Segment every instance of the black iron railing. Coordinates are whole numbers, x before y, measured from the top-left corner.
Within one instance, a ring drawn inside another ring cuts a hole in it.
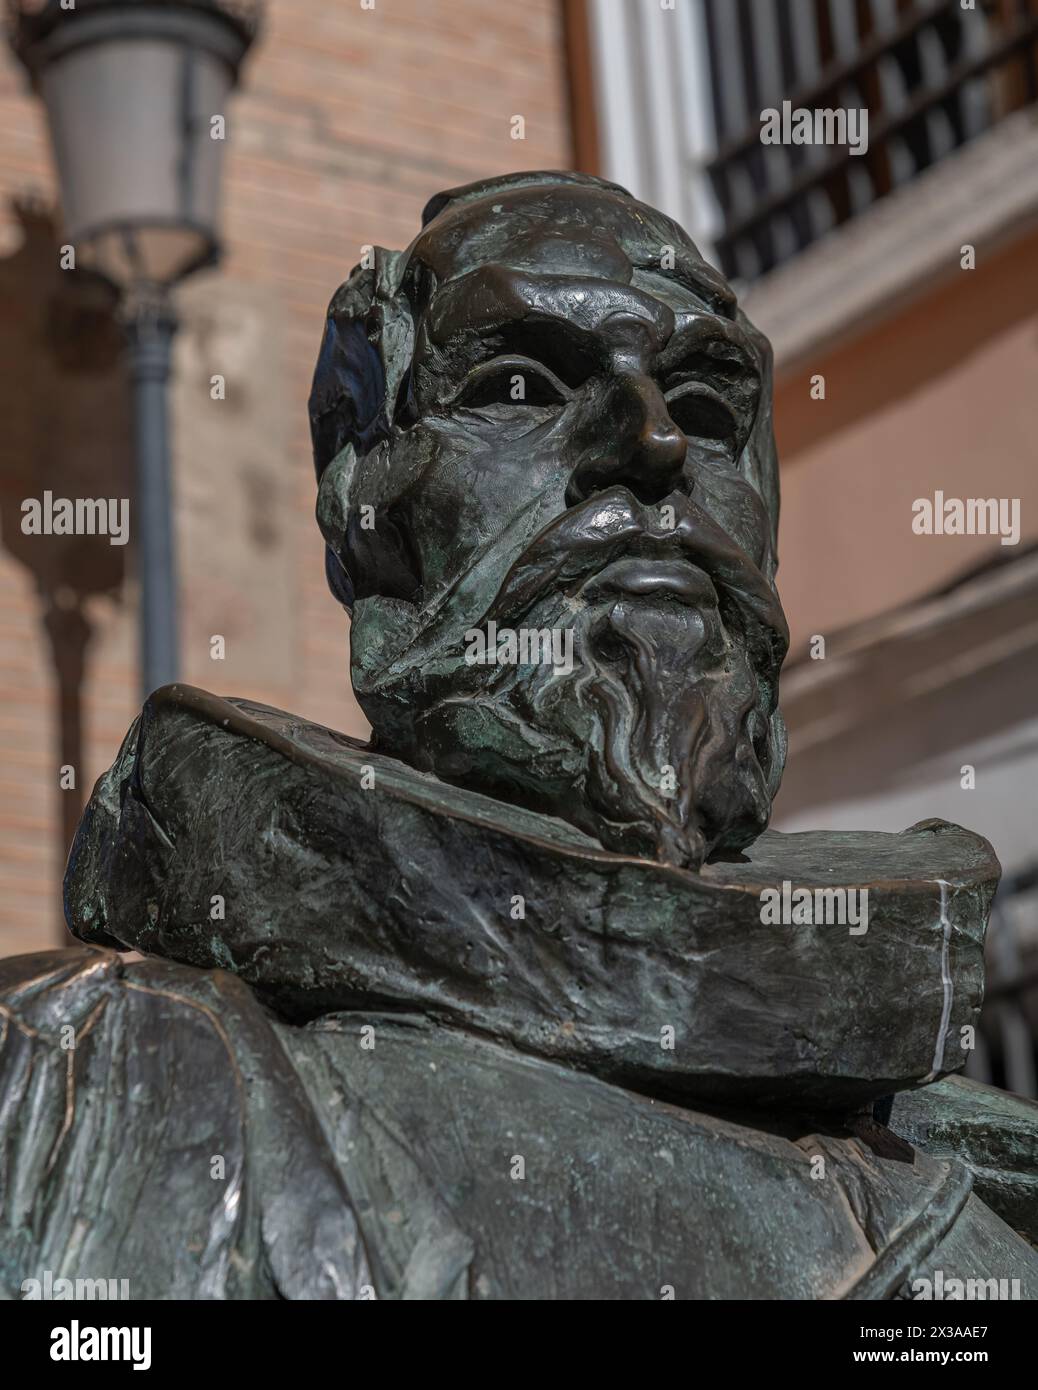
[[[959,0],[702,0],[710,61],[717,148],[706,169],[721,210],[723,229],[715,246],[726,274],[749,279],[765,273],[1038,96],[1038,0],[978,0],[974,9],[964,9]],[[856,155],[849,144],[763,144],[761,114],[785,103],[795,110],[868,110],[868,150]]]

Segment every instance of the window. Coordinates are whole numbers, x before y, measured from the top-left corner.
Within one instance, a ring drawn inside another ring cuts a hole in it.
[[[1038,0],[978,0],[970,10],[959,0],[589,0],[603,170],[684,223],[729,277],[750,281],[781,264],[1038,96]],[[763,110],[867,109],[868,147],[858,156],[848,144],[762,144]]]

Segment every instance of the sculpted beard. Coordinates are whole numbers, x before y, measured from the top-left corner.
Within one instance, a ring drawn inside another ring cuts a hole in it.
[[[773,591],[754,566],[699,510],[686,503],[676,533],[653,535],[653,521],[623,488],[603,530],[601,497],[560,517],[513,565],[494,602],[475,624],[445,622],[445,607],[419,619],[402,656],[372,663],[371,625],[379,627],[380,600],[361,602],[354,615],[354,683],[373,725],[378,748],[451,782],[570,821],[610,849],[697,870],[716,849],[739,849],[764,830],[784,755],[782,728],[776,713],[777,675],[787,640],[784,621]],[[461,632],[492,621],[500,628],[572,632],[573,666],[465,664]],[[430,671],[426,636],[451,631],[453,648]],[[400,721],[392,711],[407,706],[418,717]]]

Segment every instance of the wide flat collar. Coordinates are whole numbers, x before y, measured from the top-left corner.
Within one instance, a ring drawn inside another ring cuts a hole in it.
[[[961,1067],[983,991],[983,935],[999,866],[987,841],[947,822],[927,821],[897,835],[872,832],[765,833],[737,862],[714,862],[698,874],[607,851],[568,824],[439,781],[329,729],[267,707],[174,685],[151,696],[109,773],[98,782],[73,847],[66,877],[66,910],[71,930],[82,939],[236,972],[277,1012],[292,1021],[361,1007],[412,1010],[653,1094],[726,1103],[802,1102],[846,1109]]]

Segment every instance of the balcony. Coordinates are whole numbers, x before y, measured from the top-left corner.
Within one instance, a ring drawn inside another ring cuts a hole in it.
[[[948,0],[699,0],[709,71],[714,150],[703,165],[717,208],[714,256],[728,275],[748,282],[768,272],[918,176],[1038,97],[1038,2],[1030,0],[978,0],[973,10]],[[856,155],[848,144],[762,144],[762,111],[781,108],[786,101],[792,110],[867,110],[868,150]]]

